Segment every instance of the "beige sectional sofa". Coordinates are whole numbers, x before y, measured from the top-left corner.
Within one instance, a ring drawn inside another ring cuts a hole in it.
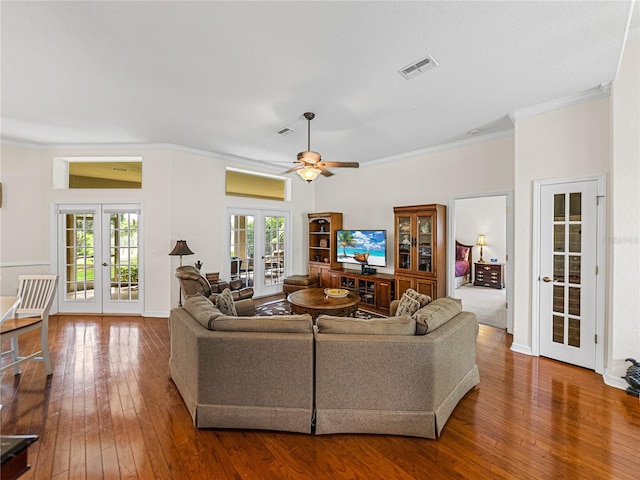
[[[262,429],[322,434],[339,433],[375,433],[437,438],[459,400],[480,381],[475,359],[477,324],[474,314],[441,305],[451,299],[436,300],[412,315],[369,320],[321,316],[315,326],[309,315],[265,317],[229,317],[202,302],[196,309],[190,296],[183,308],[173,309],[169,318],[171,341],[170,373],[192,416],[196,427]],[[421,329],[429,333],[416,335]]]

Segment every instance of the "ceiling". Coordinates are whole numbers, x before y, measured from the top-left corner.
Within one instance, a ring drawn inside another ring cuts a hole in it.
[[[377,162],[464,139],[476,128],[476,137],[512,129],[509,113],[597,88],[614,80],[626,37],[631,3],[627,1],[369,2],[21,2],[1,1],[1,139],[49,145],[171,144],[283,169],[290,167],[298,152],[307,149],[307,124],[302,115],[307,110],[317,114],[311,125],[311,149],[319,151],[325,161]],[[397,71],[430,54],[440,65],[407,81]],[[275,133],[287,126],[296,132],[286,135]]]

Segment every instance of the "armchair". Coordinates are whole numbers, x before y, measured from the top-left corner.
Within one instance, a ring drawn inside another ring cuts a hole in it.
[[[212,292],[212,287],[207,279],[196,267],[187,265],[176,268],[175,275],[179,280],[181,288],[185,296],[193,295],[199,293],[208,298],[215,304],[217,299],[218,293]],[[235,306],[239,316],[251,316],[255,315],[255,307],[253,299],[253,288],[243,288],[231,291],[235,302]]]

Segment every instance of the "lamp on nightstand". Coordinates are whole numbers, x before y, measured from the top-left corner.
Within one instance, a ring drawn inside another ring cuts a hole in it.
[[[477,241],[477,245],[481,246],[480,247],[480,255],[479,262],[484,262],[483,257],[483,247],[487,245],[485,235],[481,233],[478,237]]]

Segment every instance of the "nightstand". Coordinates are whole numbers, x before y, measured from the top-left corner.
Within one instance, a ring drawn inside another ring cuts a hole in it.
[[[498,289],[502,289],[504,286],[504,264],[500,263],[485,263],[478,262],[474,263],[475,270],[474,279],[474,286],[485,286]]]

